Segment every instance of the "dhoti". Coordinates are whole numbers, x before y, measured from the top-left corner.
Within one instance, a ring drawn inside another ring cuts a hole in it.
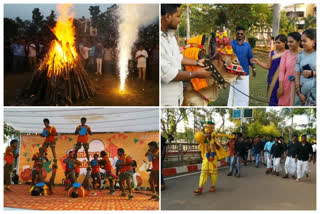
[[[298,160],[297,163],[297,178],[299,179],[303,178],[307,173],[310,177],[310,172],[309,163],[308,161],[304,161]]]
[[[231,83],[231,85],[234,87],[230,87],[229,94],[228,102],[228,106],[249,106],[249,97],[244,95],[244,94],[249,95],[249,75],[245,76],[241,76],[241,80],[236,80]],[[240,91],[238,91],[234,88],[236,88]],[[242,93],[238,92],[241,91]]]
[[[273,171],[275,172],[279,172],[281,170],[280,161],[281,158],[279,157],[277,158],[273,158]]]
[[[272,168],[272,160],[271,155],[268,154],[267,157],[267,168],[270,169]]]
[[[286,174],[295,175],[297,167],[297,165],[294,158],[288,156],[286,159],[285,166],[284,165],[285,171]]]

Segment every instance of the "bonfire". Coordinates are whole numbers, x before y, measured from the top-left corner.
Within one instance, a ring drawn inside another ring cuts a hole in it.
[[[33,97],[34,102],[44,102],[49,105],[70,105],[77,100],[85,100],[95,95],[95,87],[89,79],[87,72],[84,69],[82,65],[81,60],[77,52],[75,44],[75,29],[73,25],[73,14],[71,12],[72,5],[68,4],[66,5],[58,5],[57,8],[60,13],[57,23],[53,29],[48,26],[54,38],[50,45],[50,49],[37,69],[33,73],[32,81],[27,92]]]

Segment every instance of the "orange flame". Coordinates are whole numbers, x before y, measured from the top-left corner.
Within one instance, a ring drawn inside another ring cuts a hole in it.
[[[63,73],[73,69],[77,65],[76,61],[78,56],[75,45],[75,29],[73,24],[73,20],[74,14],[71,10],[72,10],[72,4],[64,4],[62,5],[57,5],[57,10],[60,15],[56,24],[52,31],[56,35],[56,39],[52,41],[49,51],[46,55],[43,62],[40,65],[39,70],[47,70],[47,75],[49,78],[53,75],[59,76],[64,74]]]

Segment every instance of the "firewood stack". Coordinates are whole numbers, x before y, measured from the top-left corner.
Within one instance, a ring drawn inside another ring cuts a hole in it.
[[[39,66],[33,73],[31,82],[27,90],[28,95],[32,98],[32,104],[34,105],[40,102],[44,103],[47,105],[71,105],[78,100],[86,100],[95,95],[95,87],[92,82],[91,82],[87,73],[82,66],[80,58],[76,52],[76,48],[74,46],[70,47],[68,43],[59,40],[52,29],[50,29],[55,38],[52,42],[49,51],[46,55],[43,62]]]

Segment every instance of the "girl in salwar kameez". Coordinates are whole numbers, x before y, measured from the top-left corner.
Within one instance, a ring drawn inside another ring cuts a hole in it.
[[[275,50],[271,50],[269,54],[268,62],[266,63],[260,61],[259,59],[255,58],[251,59],[251,63],[256,63],[261,66],[261,67],[269,70],[268,75],[267,81],[268,83],[267,92],[267,96],[269,104],[269,106],[277,106],[278,104],[277,89],[278,91],[279,83],[280,63],[281,57],[284,52],[286,48],[287,41],[287,37],[285,35],[279,34],[275,39]]]
[[[295,102],[295,87],[294,78],[296,59],[298,54],[300,50],[301,38],[301,34],[298,32],[292,32],[288,34],[288,44],[289,50],[286,50],[282,56],[280,65],[279,86],[277,94],[278,98],[278,105],[281,106],[293,106]]]

